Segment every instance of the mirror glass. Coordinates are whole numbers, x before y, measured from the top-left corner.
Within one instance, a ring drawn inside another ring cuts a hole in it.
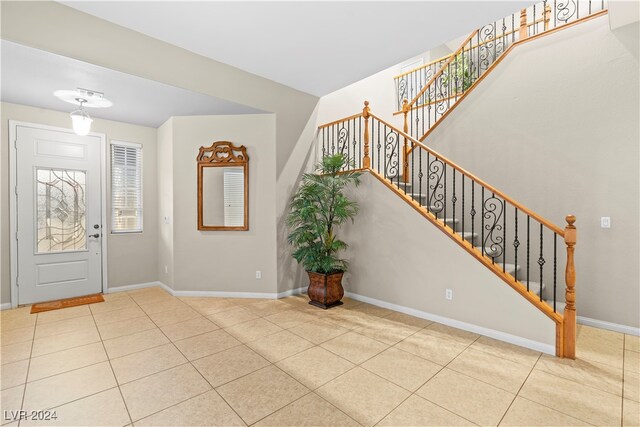
[[[245,188],[244,166],[209,166],[202,169],[202,203],[203,225],[215,227],[242,227],[245,223],[245,205],[244,207],[245,196],[244,192]]]

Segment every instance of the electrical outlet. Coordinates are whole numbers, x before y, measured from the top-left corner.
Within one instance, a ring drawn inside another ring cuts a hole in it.
[[[168,266],[166,265],[165,264],[164,269],[165,274],[168,274]]]
[[[261,271],[256,271],[255,275],[256,279],[261,279],[262,276]]]
[[[601,228],[611,228],[611,218],[609,217],[601,217]]]
[[[452,289],[446,289],[445,294],[445,298],[448,300],[452,300],[453,298],[453,293]]]

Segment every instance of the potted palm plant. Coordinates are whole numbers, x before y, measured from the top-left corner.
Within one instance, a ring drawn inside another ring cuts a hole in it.
[[[344,295],[342,277],[347,268],[347,262],[338,257],[338,253],[346,248],[347,244],[336,237],[336,228],[348,220],[353,220],[358,211],[357,203],[348,199],[344,193],[346,188],[352,184],[359,185],[361,172],[342,170],[350,164],[348,158],[343,154],[336,154],[323,158],[316,166],[315,173],[304,174],[301,185],[291,200],[287,223],[291,230],[287,240],[294,247],[293,256],[307,271],[310,283],[308,289],[310,304],[325,309],[342,304],[341,300]]]

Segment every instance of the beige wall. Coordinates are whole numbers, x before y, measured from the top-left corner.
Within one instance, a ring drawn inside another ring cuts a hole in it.
[[[280,174],[319,98],[205,57],[51,1],[23,2],[1,2],[1,34],[4,39],[152,80],[225,99],[276,114],[277,137],[276,152],[276,176]]]
[[[174,205],[173,196],[174,192],[173,183],[174,170],[173,159],[173,118],[169,118],[163,125],[158,128],[157,174],[158,194],[157,228],[158,240],[158,266],[157,276],[160,281],[169,286],[172,287],[174,283],[174,244],[173,235]]]
[[[156,163],[156,129],[106,120],[94,119],[92,131],[106,134],[108,144],[111,139],[141,143],[143,146],[143,181],[144,229],[143,233],[111,235],[110,230],[110,184],[107,185],[107,226],[109,287],[148,282],[157,280],[157,217],[155,213],[157,209]],[[68,113],[49,110],[14,104],[1,103],[1,127],[2,143],[0,153],[0,195],[2,209],[0,235],[1,257],[1,270],[0,302],[5,303],[10,302],[10,279],[9,228],[9,160],[8,121],[15,120],[65,128],[70,128],[70,119]]]
[[[426,141],[433,148],[563,228],[565,214],[573,213],[577,216],[578,240],[576,251],[577,288],[577,315],[634,327],[640,327],[639,204],[640,177],[638,172],[639,140],[638,23],[625,27],[623,33],[610,31],[607,18],[603,17],[516,48],[447,118]],[[612,228],[599,228],[602,215],[611,217]],[[635,49],[629,49],[629,38],[635,38]]]
[[[367,173],[362,176],[362,185],[349,193],[360,204],[360,212],[353,224],[348,223],[341,227],[337,235],[351,246],[345,255],[351,268],[344,278],[345,291],[353,293],[517,336],[553,347],[555,343],[555,323],[549,319],[428,221],[371,175]],[[453,290],[453,298],[450,302],[445,299],[446,288]]]
[[[164,205],[164,209],[172,206],[173,248],[173,289],[177,291],[212,291],[272,293],[276,292],[276,244],[275,215],[276,183],[275,179],[276,159],[275,151],[276,139],[275,131],[276,121],[273,114],[260,115],[172,117],[172,150],[170,156],[171,167],[173,171],[173,203]],[[209,146],[217,140],[231,141],[237,145],[246,145],[249,158],[249,231],[197,231],[197,180],[196,157],[201,146]],[[164,229],[168,224],[160,223],[161,235],[170,234]],[[255,279],[256,271],[262,271],[262,279]],[[159,190],[164,193],[164,184]]]

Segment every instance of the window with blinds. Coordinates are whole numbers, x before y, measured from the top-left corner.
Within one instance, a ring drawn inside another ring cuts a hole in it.
[[[142,144],[117,141],[111,141],[111,233],[131,233],[142,232],[143,228],[142,176]]]

